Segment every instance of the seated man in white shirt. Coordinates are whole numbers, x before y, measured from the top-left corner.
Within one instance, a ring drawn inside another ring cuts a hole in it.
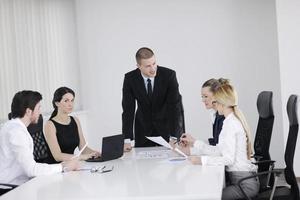
[[[181,144],[180,149],[189,155],[201,155],[203,156],[193,157],[191,159],[194,164],[211,165],[225,165],[226,175],[226,186],[223,190],[222,195],[222,199],[243,199],[244,196],[237,184],[240,179],[251,175],[256,172],[256,166],[251,163],[250,158],[252,153],[250,139],[250,131],[243,115],[237,106],[237,96],[235,91],[230,84],[226,84],[220,86],[216,91],[214,95],[216,107],[219,113],[225,116],[225,118],[219,138],[219,143],[215,146],[209,145],[200,140],[196,140],[189,134],[183,134],[181,137]],[[259,181],[255,178],[247,179],[242,186],[243,190],[249,197],[253,197],[257,195],[259,188]]]
[[[4,124],[0,132],[0,182],[15,185],[19,185],[29,180],[30,178],[41,175],[48,175],[61,172],[75,170],[79,168],[79,164],[78,160],[72,160],[64,162],[60,164],[48,164],[36,163],[33,156],[33,140],[30,134],[27,130],[27,126],[32,123],[37,123],[40,113],[41,103],[42,97],[40,93],[33,91],[22,91],[17,93],[16,93],[12,101],[11,108],[12,120],[10,120]]]

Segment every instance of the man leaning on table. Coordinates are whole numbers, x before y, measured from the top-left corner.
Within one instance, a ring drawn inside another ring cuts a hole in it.
[[[131,148],[130,140],[135,140],[135,147],[143,147],[156,146],[157,144],[147,139],[146,136],[161,136],[168,142],[170,136],[180,137],[178,131],[180,112],[180,96],[178,88],[178,84],[175,71],[164,67],[158,66],[153,52],[150,48],[142,47],[136,53],[137,68],[125,74],[123,86],[123,92],[122,105],[123,109],[122,118],[122,130],[125,137],[125,143],[124,147],[125,151],[130,151],[132,147]]]
[[[65,171],[75,170],[79,168],[79,164],[77,160],[72,160],[60,163],[61,164],[44,164],[35,162],[33,155],[33,140],[30,134],[27,130],[27,126],[32,123],[37,123],[40,114],[42,95],[35,91],[21,91],[16,93],[12,100],[11,109],[12,119],[4,124],[0,132],[0,183],[19,185],[29,180],[30,178],[41,175],[48,175]]]

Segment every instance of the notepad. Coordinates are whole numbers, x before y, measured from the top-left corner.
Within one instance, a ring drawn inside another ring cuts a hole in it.
[[[87,141],[83,148],[79,151],[79,153],[73,156],[72,159],[79,157],[87,146],[88,145]]]

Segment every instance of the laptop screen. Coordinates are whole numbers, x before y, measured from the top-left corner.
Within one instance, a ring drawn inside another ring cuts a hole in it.
[[[124,145],[124,136],[121,134],[117,135],[110,136],[104,137],[103,136],[102,143],[102,147],[101,156],[103,161],[106,161],[119,158],[120,157],[123,155]]]

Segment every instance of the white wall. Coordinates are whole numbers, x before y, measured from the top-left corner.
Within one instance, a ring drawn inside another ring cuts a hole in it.
[[[289,126],[286,111],[286,105],[288,98],[291,94],[295,94],[300,95],[299,78],[300,67],[299,63],[300,53],[300,38],[299,40],[300,32],[300,1],[294,0],[278,0],[276,1],[278,28],[278,41],[279,45],[280,65],[281,84],[282,94],[282,99],[283,105],[282,107],[283,111],[284,142],[285,144],[287,139]],[[300,178],[300,160],[298,159],[300,155],[300,148],[299,137],[298,139],[294,162],[294,168],[296,176]]]
[[[58,87],[65,86],[71,87],[78,95],[76,99],[77,104],[76,109],[80,107],[79,72],[78,51],[76,30],[75,3],[73,0],[56,1],[50,0],[26,0],[22,1],[0,0],[0,103],[0,121],[7,119],[7,115],[10,110],[11,102],[14,95],[17,91],[24,90],[37,90],[43,95],[42,108],[44,113],[49,112],[53,110],[52,103],[53,93]]]
[[[280,167],[283,162],[283,146],[281,97],[275,7],[275,2],[271,0],[236,1],[232,0],[219,1],[215,0],[200,1],[190,0],[183,1],[179,0],[152,1],[136,0],[128,1],[76,0],[80,63],[81,67],[82,98],[84,107],[88,112],[88,139],[91,145],[97,145],[102,136],[111,134],[120,133],[122,128],[121,119],[122,107],[121,109],[122,87],[124,73],[135,68],[135,61],[134,56],[137,49],[143,46],[148,46],[154,50],[159,64],[176,70],[185,109],[186,129],[198,138],[206,140],[212,133],[211,123],[207,112],[201,102],[200,89],[203,82],[212,77],[223,77],[230,78],[237,89],[240,99],[239,105],[248,119],[253,131],[256,130],[258,116],[256,108],[256,99],[259,92],[263,90],[272,90],[274,94],[274,108],[276,117],[271,147],[272,158],[278,161]]]

